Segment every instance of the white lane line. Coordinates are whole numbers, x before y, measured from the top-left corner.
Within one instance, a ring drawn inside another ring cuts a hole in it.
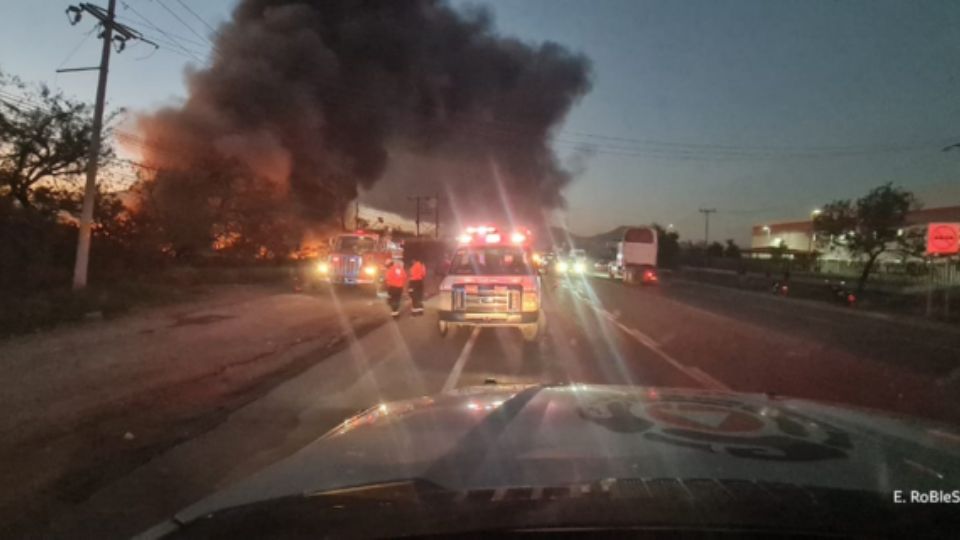
[[[440,393],[448,393],[454,389],[479,335],[481,328],[477,325],[473,330],[469,338],[460,353]]]
[[[622,331],[649,349],[670,365],[706,387],[715,390],[729,391],[730,387],[698,368],[684,365],[670,355],[651,337],[636,329],[628,327],[622,323],[611,313],[591,302],[582,296],[577,295],[580,299],[602,316],[618,327]]]

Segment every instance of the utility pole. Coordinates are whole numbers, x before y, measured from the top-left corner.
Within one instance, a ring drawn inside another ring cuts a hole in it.
[[[407,197],[408,200],[416,201],[416,235],[418,239],[420,236],[421,210],[421,200],[426,201],[433,200],[435,205],[435,237],[439,239],[439,209],[440,201],[438,193],[437,195],[420,195]]]
[[[138,39],[156,45],[144,39],[140,33],[115,21],[116,0],[109,0],[107,10],[89,3],[81,3],[76,6],[70,6],[65,10],[71,25],[76,25],[80,20],[83,13],[87,13],[98,19],[103,27],[100,37],[103,41],[91,136],[87,159],[86,181],[81,215],[73,280],[73,290],[85,289],[87,282],[91,237],[95,200],[99,157],[100,153],[106,88],[111,49],[111,45],[117,43],[118,53],[124,49],[127,40]]]
[[[705,218],[705,234],[704,238],[705,246],[705,250],[709,245],[709,215],[718,211],[714,208],[700,208],[699,212],[704,214]]]
[[[408,197],[408,200],[416,200],[416,237],[419,238],[420,236],[420,207],[421,209],[420,203],[423,196],[416,196]]]

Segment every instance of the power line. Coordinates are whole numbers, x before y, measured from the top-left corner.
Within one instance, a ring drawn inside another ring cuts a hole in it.
[[[166,38],[168,46],[172,46],[175,49],[179,49],[184,54],[202,64],[203,60],[193,51],[185,46],[181,43],[182,38],[170,33],[157,25],[124,0],[120,1],[125,10],[128,10],[141,20],[144,24],[160,33]],[[201,42],[200,46],[204,46]]]
[[[72,58],[86,42],[92,34],[99,28],[95,26],[88,31],[89,32],[84,33],[82,37],[78,42],[75,47],[71,50],[61,63],[57,66],[57,70],[61,68],[68,62],[72,59]]]
[[[751,152],[728,150],[714,150],[706,151],[680,145],[676,148],[644,147],[636,147],[595,143],[553,135],[550,139],[551,143],[558,146],[585,148],[600,154],[628,157],[635,157],[676,161],[727,161],[811,158],[851,157],[874,154],[879,152],[890,153],[913,152],[919,150],[927,150],[931,146],[919,145],[908,146],[860,147],[839,147],[831,152],[817,151],[777,153],[773,152]],[[498,140],[504,137],[527,138],[530,134],[530,129],[525,132],[503,128],[492,122],[461,118],[455,118],[446,122],[459,123],[472,129],[463,131],[473,136]],[[322,98],[325,103],[337,105],[341,107],[363,109],[379,113],[384,112],[382,107],[375,107],[356,100],[357,93],[348,94],[343,85],[320,82],[320,85],[343,95],[339,99],[328,94]],[[861,150],[843,150],[839,148],[861,148]]]
[[[552,144],[583,147],[600,154],[628,157],[638,157],[676,161],[729,161],[807,158],[833,158],[852,157],[884,153],[898,153],[918,151],[956,139],[955,137],[919,142],[914,144],[841,146],[759,146],[692,143],[624,137],[570,130],[557,130],[550,138]],[[543,136],[543,127],[501,120],[475,120],[463,118],[457,118],[446,122],[457,122],[486,130],[480,135],[493,137],[492,132],[515,137]],[[319,81],[319,85],[340,93],[348,98],[339,100],[339,105],[383,113],[382,107],[372,106],[366,107],[355,98],[373,97],[346,86],[331,82]],[[183,53],[200,62],[196,52],[185,47],[179,40],[187,38],[178,37],[160,28],[124,1],[124,5],[153,28],[163,33]],[[222,56],[221,51],[207,38],[201,35],[167,6],[158,0],[159,4],[192,33],[211,44],[213,53]],[[213,28],[182,1],[176,1],[209,28]],[[624,144],[597,143],[592,139],[628,143]],[[337,103],[338,99],[327,96],[322,97],[324,101]]]
[[[833,158],[852,157],[884,153],[901,153],[922,150],[957,139],[953,137],[907,144],[826,146],[765,146],[710,144],[633,138],[571,130],[557,130],[549,137],[553,144],[587,148],[599,154],[628,157],[637,157],[678,161],[729,161],[807,158]],[[494,137],[493,133],[516,137],[543,136],[544,126],[533,127],[527,124],[497,119],[493,120],[475,120],[464,118],[455,118],[446,122],[456,122],[484,130],[480,135]],[[382,107],[372,106],[366,107],[355,98],[376,98],[352,88],[332,82],[320,82],[320,85],[348,97],[339,101],[339,105],[356,108],[365,108],[379,113],[383,111]],[[167,45],[180,50],[169,50],[202,63],[196,52],[184,46],[180,41],[188,39],[173,34],[159,27],[126,2],[122,2],[124,6],[150,26],[168,37]],[[214,53],[222,57],[221,52],[209,38],[203,36],[161,1],[157,0],[158,4],[192,33],[210,44]],[[181,0],[176,2],[212,31],[213,27]],[[323,101],[337,103],[336,97],[324,96]],[[626,144],[598,143],[592,140],[621,142]]]
[[[148,17],[127,2],[121,0],[121,4],[125,11],[128,11],[138,19],[137,24],[145,24],[154,30],[164,32],[170,39],[174,39],[180,42],[185,42],[192,45],[203,47],[207,47],[209,44],[202,40],[199,40],[179,34],[168,29],[162,29]],[[117,16],[118,20],[129,22],[134,22],[131,18],[124,16]]]
[[[633,139],[573,131],[557,130],[550,138],[552,142],[586,147],[603,154],[631,157],[648,157],[674,159],[684,161],[737,161],[749,159],[758,160],[793,158],[814,158],[851,157],[889,153],[903,153],[939,147],[960,137],[953,136],[934,140],[920,141],[911,144],[822,147],[759,147],[724,145],[708,145],[667,141]],[[385,112],[383,107],[372,102],[379,97],[330,81],[314,81],[316,85],[340,95],[339,99],[328,94],[320,97],[321,101],[335,103],[339,106],[381,113]],[[544,130],[527,125],[497,120],[478,120],[460,117],[443,120],[447,123],[454,123],[518,138],[541,137]],[[633,141],[638,144],[632,146],[618,145],[581,140],[587,137]],[[397,114],[388,110],[386,114]]]
[[[571,142],[624,151],[649,150],[667,151],[680,150],[702,154],[709,152],[735,155],[780,157],[785,154],[795,155],[799,157],[811,157],[855,155],[917,150],[944,144],[948,141],[955,142],[959,137],[954,136],[905,144],[829,146],[763,146],[708,144],[633,138],[600,134],[570,130],[555,130],[553,140],[557,134],[575,138]],[[533,126],[524,123],[499,119],[471,120],[462,118],[458,121],[482,125],[490,129],[518,134],[540,136],[545,131],[544,126]],[[356,89],[332,82],[316,81],[318,85],[341,92],[351,98],[367,98],[372,102],[380,97]],[[629,146],[613,146],[608,143],[600,144],[575,139],[577,138],[608,140],[633,143]]]
[[[741,161],[745,159],[778,159],[826,157],[847,157],[873,154],[873,151],[849,152],[841,154],[803,155],[794,154],[778,155],[753,155],[747,154],[699,152],[687,149],[638,148],[632,149],[614,145],[598,145],[555,136],[550,140],[554,145],[569,147],[583,147],[600,154],[637,158],[662,159],[672,161],[710,162],[727,161]],[[476,127],[470,131],[470,135],[491,140],[500,140],[504,137],[527,138],[524,134],[475,121],[466,121]],[[382,110],[344,99],[331,98],[327,96],[323,99],[329,103],[348,108],[352,107],[376,111]],[[914,148],[902,148],[895,151],[900,153],[929,149],[921,146]],[[415,151],[420,150],[412,146],[411,150]],[[739,213],[735,209],[728,213]]]
[[[191,26],[172,10],[164,4],[162,0],[156,0],[156,3],[169,13],[178,21],[192,33],[202,40],[204,40],[212,45],[213,45],[212,41],[208,38],[195,31],[192,26]]]
[[[194,17],[210,30],[211,33],[216,34],[216,30],[204,19],[200,16],[186,4],[181,0],[176,0],[178,4],[186,10]]]
[[[146,34],[164,46],[158,48],[187,59],[193,60],[201,64],[203,63],[202,54],[201,52],[190,49],[180,44],[174,43],[158,36]]]
[[[118,16],[117,19],[124,22],[139,24],[145,24],[153,30],[158,32],[162,32],[166,35],[168,40],[176,40],[177,43],[185,43],[199,47],[206,47],[210,44],[184,36],[166,29],[162,29],[144,16],[132,6],[125,2],[120,3],[124,9],[129,11],[134,14],[139,21],[134,21],[133,17],[122,17]]]

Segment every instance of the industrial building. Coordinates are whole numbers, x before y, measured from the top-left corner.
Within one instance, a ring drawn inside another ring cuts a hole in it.
[[[767,258],[778,252],[788,258],[808,256],[815,251],[820,251],[819,256],[820,260],[850,261],[851,257],[845,249],[833,247],[825,250],[817,250],[817,239],[813,227],[813,212],[810,220],[766,223],[753,225],[750,250],[745,250],[754,258]],[[960,222],[960,205],[943,207],[922,209],[910,212],[907,217],[907,228],[924,227],[929,223],[944,222]],[[891,262],[902,257],[899,253],[890,253],[880,257]]]

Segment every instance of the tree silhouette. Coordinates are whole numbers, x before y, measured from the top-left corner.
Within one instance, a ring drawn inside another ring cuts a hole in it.
[[[850,200],[836,200],[824,206],[813,222],[819,244],[827,244],[847,250],[853,257],[861,259],[864,263],[857,287],[858,292],[862,292],[878,257],[883,253],[896,248],[902,241],[902,230],[905,226],[907,214],[912,210],[919,207],[919,203],[912,192],[894,186],[889,182],[876,188],[854,202]]]

